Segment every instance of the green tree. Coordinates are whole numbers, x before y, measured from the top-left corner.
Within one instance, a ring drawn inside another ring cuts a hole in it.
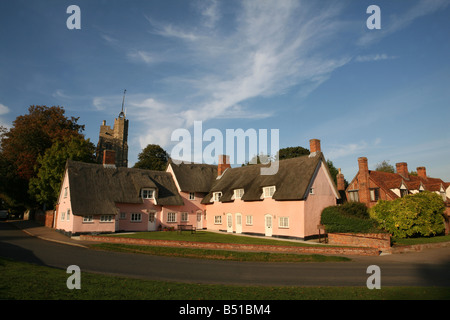
[[[42,155],[38,156],[37,163],[37,173],[36,177],[31,178],[29,182],[29,194],[40,204],[52,207],[56,204],[60,190],[61,183],[63,178],[67,159],[84,162],[95,163],[95,145],[82,137],[67,137],[61,141],[57,141]]]
[[[278,153],[276,158],[280,160],[288,159],[310,154],[309,150],[299,146],[295,147],[288,147],[280,149]]]
[[[152,144],[148,144],[142,151],[138,156],[138,161],[135,163],[134,168],[163,171],[166,170],[169,159],[169,155],[163,148],[158,145]]]
[[[391,173],[395,173],[395,169],[391,164],[390,166],[389,161],[385,160],[382,161],[382,162],[376,165],[375,171],[379,171]]]
[[[440,234],[445,231],[444,216],[445,205],[441,197],[435,193],[426,191],[416,194],[410,195],[390,201],[379,200],[377,204],[370,209],[370,215],[379,222],[385,230],[392,234],[394,238],[403,238],[421,236],[432,236]]]
[[[81,136],[85,126],[77,124],[78,118],[71,117],[70,119],[65,116],[65,111],[62,107],[30,106],[28,110],[28,114],[19,116],[15,120],[12,127],[8,130],[2,132],[0,149],[1,151],[0,163],[2,167],[0,171],[1,178],[0,195],[12,206],[20,206],[31,208],[37,204],[29,197],[28,190],[29,180],[37,174],[35,170],[38,157],[41,155],[57,141],[62,141],[64,138],[74,136]]]

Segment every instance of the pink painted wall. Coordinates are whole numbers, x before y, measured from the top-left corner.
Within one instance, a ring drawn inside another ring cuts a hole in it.
[[[227,227],[227,214],[232,214],[232,232],[238,232],[236,225],[236,214],[242,214],[242,233],[251,233],[266,234],[265,221],[265,215],[269,214],[273,216],[272,225],[272,236],[283,236],[303,238],[318,234],[317,226],[320,222],[320,216],[323,209],[328,206],[336,204],[336,196],[333,190],[331,182],[326,173],[323,164],[318,171],[313,183],[314,194],[308,195],[306,201],[276,201],[270,198],[266,198],[261,201],[244,202],[239,199],[234,200],[234,202],[225,203],[215,202],[206,206],[207,216],[207,229],[214,230],[230,231]],[[280,226],[280,220],[285,217],[289,217],[289,227],[285,228]],[[223,221],[219,224],[215,224],[215,216],[221,216]],[[253,224],[248,226],[246,216],[252,216]]]

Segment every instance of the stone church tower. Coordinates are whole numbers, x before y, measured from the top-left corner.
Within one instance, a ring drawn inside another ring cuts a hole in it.
[[[111,150],[115,152],[115,163],[116,167],[128,167],[128,146],[127,142],[128,134],[128,128],[129,120],[125,118],[125,114],[123,111],[123,102],[122,104],[122,110],[119,114],[119,116],[115,119],[113,128],[107,125],[105,119],[100,127],[99,138],[96,151],[96,157],[98,163],[103,163],[104,150]]]

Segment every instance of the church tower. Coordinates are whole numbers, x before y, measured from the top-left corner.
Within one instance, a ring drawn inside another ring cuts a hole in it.
[[[127,142],[128,136],[128,130],[129,120],[127,119],[123,110],[124,104],[125,95],[126,89],[124,93],[122,105],[122,110],[119,114],[119,116],[115,119],[113,128],[107,125],[105,119],[100,127],[99,138],[96,151],[96,158],[98,163],[103,163],[103,156],[105,150],[113,150],[115,153],[115,163],[116,167],[128,167],[128,146]]]

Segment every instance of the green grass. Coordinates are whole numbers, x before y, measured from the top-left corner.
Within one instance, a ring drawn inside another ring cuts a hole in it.
[[[450,300],[450,288],[418,287],[383,287],[379,290],[370,290],[365,287],[284,287],[213,285],[180,283],[146,280],[87,273],[81,270],[81,290],[69,290],[65,284],[70,275],[64,270],[9,260],[0,258],[0,299],[15,300],[183,300],[324,300]]]
[[[246,244],[274,245],[297,246],[312,246],[316,245],[302,242],[286,241],[238,235],[203,231],[198,231],[192,234],[188,231],[183,231],[181,234],[176,231],[159,231],[157,232],[140,232],[129,234],[112,234],[107,236],[117,237],[136,238],[141,239],[164,240],[191,241],[198,242],[223,243]]]
[[[191,258],[225,260],[263,262],[339,262],[352,261],[349,258],[336,256],[327,256],[316,254],[287,254],[277,253],[255,252],[246,252],[219,250],[199,249],[149,246],[105,243],[91,245],[90,247],[94,249],[107,250],[123,252],[137,253],[164,256]]]
[[[449,242],[450,240],[450,235],[447,235],[443,236],[425,237],[413,238],[399,239],[395,239],[393,240],[395,245],[406,245],[425,244],[436,243],[445,242]]]

